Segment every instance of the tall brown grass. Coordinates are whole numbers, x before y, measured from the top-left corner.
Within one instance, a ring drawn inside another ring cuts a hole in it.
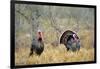
[[[86,50],[85,48],[81,48],[80,51],[73,52],[71,51],[67,51],[64,45],[59,45],[58,47],[54,47],[49,44],[45,44],[45,48],[43,53],[39,56],[34,53],[33,55],[29,57],[30,48],[26,47],[24,48],[20,48],[18,53],[17,51],[15,54],[15,64],[18,65],[22,65],[37,64],[41,64],[54,63],[58,63],[73,62],[81,62],[84,61],[82,62],[87,61],[93,61],[94,59],[94,55],[93,57],[94,53],[94,48],[93,48]]]
[[[15,64],[18,65],[22,65],[37,64],[42,64],[55,63],[59,63],[78,62],[90,61],[94,61],[94,49],[93,44],[94,46],[93,42],[94,44],[94,37],[92,36],[94,36],[93,32],[94,34],[93,30],[87,30],[83,29],[83,30],[81,29],[77,34],[80,38],[81,46],[80,50],[75,52],[69,51],[67,51],[64,45],[60,44],[57,46],[53,46],[53,45],[49,43],[45,43],[44,45],[44,49],[43,53],[39,56],[34,53],[33,55],[29,57],[30,49],[31,45],[31,41],[30,38],[23,35],[20,35],[20,37],[18,35],[17,39],[19,37],[20,41],[19,40],[17,44],[16,42],[16,47],[18,47],[18,51],[16,48],[15,51]],[[52,37],[48,37],[47,39],[51,38],[50,42],[54,37],[53,36]]]

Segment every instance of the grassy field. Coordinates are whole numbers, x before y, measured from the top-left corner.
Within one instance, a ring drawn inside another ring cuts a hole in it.
[[[75,62],[94,61],[94,49],[93,44],[94,46],[93,42],[94,44],[93,39],[93,32],[85,30],[81,31],[83,30],[79,31],[78,35],[79,35],[81,43],[81,48],[80,50],[75,52],[69,51],[67,51],[64,45],[60,44],[57,46],[53,46],[52,44],[48,43],[46,44],[45,42],[44,49],[43,53],[39,56],[38,56],[34,53],[30,58],[29,56],[30,50],[31,44],[30,46],[31,42],[30,38],[25,36],[25,34],[21,34],[19,38],[20,38],[20,42],[19,40],[17,44],[15,44],[19,47],[17,48],[19,49],[15,48],[15,64],[18,65],[23,65],[36,64],[40,64],[55,63],[60,63],[71,62]],[[48,39],[51,37],[47,38]]]
[[[50,6],[44,6],[38,5],[40,6],[30,5],[25,5],[17,4],[15,7],[15,65],[22,65],[39,64],[57,63],[81,62],[88,61],[94,61],[94,47],[95,49],[94,42],[95,38],[94,37],[94,8],[81,8],[75,7],[77,8],[72,7],[68,7]],[[60,44],[60,39],[63,33],[68,30],[70,30],[76,33],[80,40],[80,47],[81,47],[79,51],[74,52],[70,51],[67,51],[64,45]],[[30,49],[32,42],[33,38],[36,38],[38,34],[37,33],[38,30],[41,30],[43,34],[44,49],[43,53],[39,56],[38,57],[35,53],[30,57],[29,58]]]
[[[94,48],[88,49],[81,48],[80,51],[75,52],[69,51],[67,51],[64,45],[59,45],[58,47],[54,47],[49,44],[45,44],[45,48],[43,53],[39,56],[38,56],[34,53],[33,55],[29,57],[30,48],[29,47],[21,48],[20,47],[19,52],[16,52],[15,55],[15,64],[18,65],[23,65],[27,64],[25,65],[32,64],[38,64],[53,63],[58,63],[73,62],[80,62],[84,61],[82,62],[87,61],[93,61],[94,59],[94,55],[93,57],[94,53]]]

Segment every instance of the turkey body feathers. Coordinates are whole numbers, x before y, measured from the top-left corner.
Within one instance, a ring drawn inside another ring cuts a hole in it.
[[[66,31],[62,34],[62,35],[60,39],[60,44],[64,44],[67,50],[69,50],[76,51],[80,49],[80,42],[79,37],[76,35],[77,34],[72,31],[68,30]],[[75,36],[76,37],[73,37],[73,33]]]
[[[70,50],[75,51],[80,49],[80,42],[78,38],[76,42],[76,39],[75,41],[73,37],[69,36],[69,39],[68,37],[67,42],[65,46],[66,46],[67,50]]]
[[[37,55],[41,55],[42,51],[43,53],[44,48],[44,44],[42,40],[40,41],[36,39],[33,39],[32,42],[31,50],[30,55],[30,57],[33,53],[34,51]]]
[[[62,44],[66,44],[64,42],[68,41],[65,39],[68,39],[69,36],[73,34],[75,34],[75,33],[69,30],[68,30],[66,31],[62,34],[62,35],[60,39],[60,43]]]

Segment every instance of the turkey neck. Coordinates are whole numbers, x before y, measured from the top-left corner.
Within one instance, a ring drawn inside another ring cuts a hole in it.
[[[38,32],[38,41],[42,42],[43,38],[42,40],[42,32]]]

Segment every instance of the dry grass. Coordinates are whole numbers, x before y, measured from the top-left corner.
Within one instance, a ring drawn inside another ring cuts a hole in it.
[[[15,64],[18,65],[23,65],[36,64],[40,64],[55,63],[60,63],[71,62],[75,62],[94,61],[94,46],[93,48],[94,44],[94,29],[85,29],[83,26],[85,25],[80,25],[81,27],[77,33],[78,37],[79,36],[81,44],[81,48],[80,51],[75,52],[69,51],[67,51],[64,45],[54,46],[54,47],[49,43],[53,43],[51,42],[57,39],[56,35],[57,37],[57,34],[56,33],[52,33],[52,32],[56,32],[50,27],[47,27],[50,25],[48,24],[43,26],[47,28],[43,28],[46,29],[44,33],[44,42],[45,44],[43,53],[39,56],[38,56],[35,54],[34,54],[30,57],[29,57],[31,42],[31,38],[33,37],[26,37],[27,33],[19,32],[21,33],[17,32],[16,33],[16,39],[15,43],[16,41],[15,56]],[[73,32],[74,30],[74,29],[71,24],[71,26],[68,25],[68,27],[72,27],[70,28]],[[42,23],[45,24],[47,23]],[[67,30],[66,28],[65,30]],[[62,35],[61,33],[60,35]],[[60,36],[59,37],[60,39]]]
[[[94,34],[93,30],[87,30],[83,29],[79,31],[78,35],[80,38],[81,43],[81,47],[83,47],[87,49],[92,48],[90,47],[94,47]]]
[[[94,48],[89,49],[81,48],[80,51],[75,52],[69,51],[66,50],[65,46],[61,45],[57,46],[59,47],[54,47],[49,44],[45,44],[45,48],[43,52],[40,56],[38,56],[35,54],[33,54],[30,58],[29,56],[30,48],[29,47],[21,48],[20,47],[19,51],[15,52],[15,64],[18,65],[23,65],[34,64],[38,64],[53,63],[59,63],[70,62],[74,62],[89,61],[93,61],[94,59]]]

